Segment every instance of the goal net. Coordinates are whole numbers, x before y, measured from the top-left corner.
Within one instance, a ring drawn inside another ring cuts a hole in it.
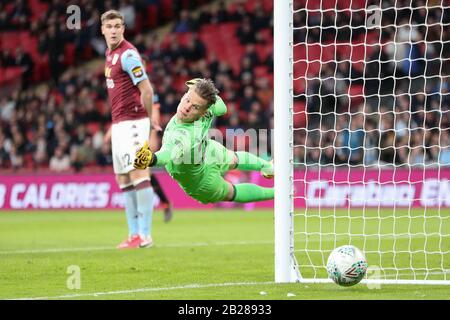
[[[295,0],[291,1],[275,1],[274,21],[275,49],[274,155],[275,163],[275,282],[327,282],[326,263],[331,250],[341,245],[352,244],[364,252],[369,265],[365,283],[398,283],[450,284],[450,77],[450,8],[447,0]]]

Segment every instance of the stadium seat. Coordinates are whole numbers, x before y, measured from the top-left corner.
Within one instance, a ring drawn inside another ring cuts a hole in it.
[[[158,22],[158,8],[156,4],[149,4],[147,7],[147,19],[144,24],[146,26],[150,28],[153,28],[157,26]]]
[[[67,43],[64,48],[64,63],[68,66],[72,65],[75,61],[75,44],[73,43]]]
[[[254,76],[256,79],[259,78],[263,77],[267,77],[269,73],[266,66],[262,65],[263,66],[256,66],[254,70]]]
[[[293,67],[294,75],[294,79],[301,77],[305,77],[307,70],[308,65],[306,61],[301,61],[294,63]]]
[[[303,101],[298,101],[294,102],[294,107],[293,124],[295,128],[304,128],[306,125],[306,110],[305,112],[306,107],[306,103]]]
[[[10,67],[6,68],[0,68],[0,84],[2,84],[2,86],[7,83],[12,81],[19,80],[20,80],[22,73],[23,72],[21,67]]]
[[[26,31],[8,31],[6,32],[1,32],[0,35],[0,49],[4,50],[7,49],[11,51],[13,53],[15,49],[21,45],[21,38],[22,38],[21,34],[26,33],[28,32]]]
[[[306,80],[303,76],[303,78],[297,79],[293,81],[293,84],[294,96],[298,96],[304,94],[305,92],[306,84]]]
[[[192,33],[191,32],[187,32],[185,33],[178,33],[176,34],[177,40],[180,46],[186,46],[192,37]]]
[[[341,9],[359,9],[366,8],[366,0],[339,0],[338,2],[337,0],[338,8]]]
[[[348,93],[351,100],[352,108],[356,107],[358,105],[364,101],[364,89],[363,85],[355,84],[351,84],[348,89]]]
[[[31,16],[31,20],[34,21],[35,21],[40,19],[42,15],[44,15],[48,8],[49,4],[45,2],[41,2],[40,0],[28,0],[28,3],[32,14]]]
[[[160,8],[162,15],[163,19],[166,21],[172,19],[174,15],[173,12],[173,1],[171,0],[160,0]]]
[[[99,122],[91,122],[87,123],[86,127],[88,132],[92,135],[94,135],[99,129],[99,124],[100,126]]]

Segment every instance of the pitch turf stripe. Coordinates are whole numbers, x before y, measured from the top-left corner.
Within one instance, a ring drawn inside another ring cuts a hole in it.
[[[115,247],[105,246],[100,247],[89,247],[67,248],[51,248],[47,249],[27,250],[22,250],[0,251],[0,255],[27,254],[52,253],[76,252],[91,251],[117,250]],[[171,244],[155,245],[155,247],[160,248],[175,248],[196,247],[219,246],[246,245],[258,245],[273,244],[273,241],[235,241],[233,242],[213,242],[209,243],[205,242],[195,243],[175,244]]]
[[[52,253],[77,252],[90,251],[95,251],[112,250],[116,247],[102,246],[104,247],[98,247],[89,247],[67,248],[50,248],[46,249],[26,250],[20,250],[0,251],[0,255],[27,254]],[[162,248],[183,248],[196,247],[217,246],[240,245],[263,245],[274,244],[273,240],[269,240],[265,241],[244,241],[222,242],[216,242],[206,243],[208,242],[177,244],[169,244],[155,245],[155,247]],[[409,236],[402,236],[404,235],[395,237],[389,236],[382,236],[383,239],[398,239],[421,238],[427,238],[427,237],[422,235],[418,236],[411,235]],[[334,239],[331,237],[322,237],[322,239],[310,239],[306,241],[310,243],[323,241],[329,239]],[[367,238],[366,241],[375,241],[379,240],[378,235],[377,237]],[[297,239],[295,242],[306,242]],[[432,236],[428,236],[428,238],[434,238]]]
[[[236,283],[229,283],[207,284],[192,284],[181,286],[170,287],[148,288],[143,288],[127,290],[123,290],[106,292],[86,293],[82,294],[73,294],[56,296],[40,297],[18,298],[13,298],[8,300],[38,300],[61,299],[66,299],[88,297],[96,297],[110,295],[116,295],[131,294],[147,292],[153,292],[166,291],[188,289],[195,289],[212,288],[234,286],[266,285],[275,284],[275,282],[238,282]]]

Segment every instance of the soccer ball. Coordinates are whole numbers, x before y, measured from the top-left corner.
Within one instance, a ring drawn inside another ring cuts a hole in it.
[[[360,282],[365,275],[368,267],[368,265],[363,253],[359,249],[352,245],[343,245],[333,250],[330,255],[327,262],[327,272],[329,277],[337,284],[341,286],[352,286]]]

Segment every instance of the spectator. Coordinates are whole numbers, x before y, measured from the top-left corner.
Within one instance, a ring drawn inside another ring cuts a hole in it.
[[[56,172],[61,172],[66,171],[70,169],[70,159],[69,155],[65,154],[62,148],[56,148],[55,153],[50,160],[49,169]]]
[[[193,34],[187,44],[186,51],[186,56],[188,56],[191,61],[198,61],[201,59],[205,58],[206,54],[206,48],[204,44],[200,39],[197,34]]]
[[[254,31],[256,33],[265,28],[270,28],[270,15],[265,12],[264,10],[261,2],[255,2],[255,7],[253,11],[253,15],[251,18],[251,22],[252,28]]]
[[[441,132],[440,147],[441,145],[440,150],[438,161],[440,165],[446,166],[450,166],[450,137],[449,132],[448,130],[444,130]]]
[[[347,54],[335,56],[333,62],[323,62],[317,72],[314,64],[307,60],[307,79],[304,91],[300,87],[296,100],[306,99],[308,134],[302,138],[297,156],[312,165],[316,162],[357,165],[363,161],[358,154],[361,148],[361,131],[363,129],[364,164],[369,165],[382,161],[397,165],[427,161],[433,163],[445,161],[449,140],[445,131],[450,125],[448,114],[450,103],[449,86],[438,76],[448,74],[448,63],[440,58],[447,56],[449,45],[449,30],[440,30],[439,22],[447,23],[448,18],[437,8],[423,9],[425,1],[418,0],[413,10],[384,11],[381,30],[365,30],[357,11],[352,14],[306,14],[305,9],[294,13],[294,43],[321,44],[320,59],[325,60],[329,42],[338,41],[350,47],[358,34],[371,44],[364,53],[365,68],[363,73],[351,65],[357,53],[354,47],[348,61]],[[66,154],[71,151],[74,161],[81,169],[85,164],[80,159],[87,132],[85,125],[98,124],[99,129],[92,138],[96,157],[104,146],[100,143],[103,131],[101,124],[110,122],[110,107],[106,102],[103,70],[94,71],[64,66],[71,60],[65,55],[67,42],[80,45],[80,61],[88,61],[90,46],[103,56],[104,40],[98,41],[98,9],[87,3],[82,13],[83,32],[74,36],[58,32],[59,23],[66,15],[66,5],[51,0],[45,13],[27,26],[22,23],[20,17],[27,16],[27,1],[17,0],[6,10],[4,2],[0,3],[0,29],[26,30],[38,38],[41,56],[48,55],[53,81],[42,85],[39,89],[32,86],[16,94],[0,97],[0,166],[11,168],[11,156],[16,168],[31,156],[37,165],[45,165],[59,147]],[[238,41],[248,41],[239,46],[241,66],[233,64],[233,70],[220,51],[219,57],[195,33],[185,46],[174,36],[162,45],[157,33],[144,34],[131,30],[130,26],[138,27],[142,12],[134,1],[117,1],[123,10],[129,10],[135,16],[127,24],[127,30],[136,35],[134,43],[141,48],[148,60],[147,68],[161,98],[162,124],[166,123],[176,109],[181,88],[188,77],[212,77],[228,104],[231,114],[218,120],[221,128],[270,127],[273,104],[272,76],[273,72],[273,54],[258,51],[258,30],[266,31],[272,21],[258,1],[252,13],[247,10],[245,1],[237,1],[234,10],[227,10],[225,2],[201,8],[199,18],[195,21],[180,9],[179,31],[202,31],[201,26],[207,23],[219,24],[231,20],[239,25],[235,36]],[[42,62],[30,61],[19,47],[16,52],[1,51],[0,67],[20,65],[29,70],[43,70]],[[355,108],[357,99],[348,99],[349,86],[360,83],[364,86],[364,109]],[[427,27],[408,27],[409,22],[426,23]],[[32,83],[31,74],[24,75],[24,84]],[[366,111],[361,124],[355,113]],[[114,1],[106,1],[100,5],[106,8],[112,7]],[[38,72],[32,78],[44,77],[49,72]],[[176,7],[187,9],[186,5],[177,0]],[[199,2],[192,0],[188,5],[193,8]],[[381,41],[370,42],[379,33]],[[160,0],[151,2],[160,8]],[[263,76],[255,76],[256,67]],[[310,58],[314,50],[306,52]],[[408,46],[410,36],[414,43]],[[246,97],[245,91],[254,91]],[[426,46],[418,45],[426,41]]]
[[[246,44],[251,43],[253,44],[257,42],[256,36],[255,34],[255,30],[252,29],[251,21],[249,17],[246,16],[243,20],[241,24],[238,28],[236,32],[236,35],[239,40],[241,44]]]
[[[179,19],[176,23],[174,27],[173,32],[178,33],[184,33],[194,31],[193,23],[190,17],[190,13],[186,10],[182,10],[180,14],[180,18]]]
[[[33,69],[34,65],[33,61],[29,53],[22,51],[24,50],[20,47],[19,46],[16,50],[15,55],[15,65],[18,66],[22,67],[23,72],[22,75],[22,88],[27,88],[32,79]]]
[[[101,148],[97,153],[96,158],[96,162],[98,165],[103,167],[108,166],[112,166],[113,162],[112,160],[112,156],[111,145],[108,143],[104,143]]]
[[[123,14],[124,18],[124,22],[127,29],[132,30],[136,27],[135,26],[136,14],[134,5],[131,4],[130,0],[121,0],[120,2],[119,11]]]

